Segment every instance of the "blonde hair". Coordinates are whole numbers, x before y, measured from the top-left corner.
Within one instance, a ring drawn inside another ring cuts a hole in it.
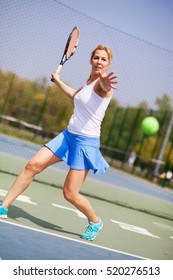
[[[96,51],[98,50],[102,50],[106,51],[106,52],[108,56],[108,60],[110,65],[113,57],[113,55],[111,50],[108,46],[102,45],[101,44],[99,45],[92,51],[90,61],[92,60],[94,56]]]

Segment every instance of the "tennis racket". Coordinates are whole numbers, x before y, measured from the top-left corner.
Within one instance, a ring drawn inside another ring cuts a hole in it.
[[[79,28],[75,27],[74,27],[69,36],[66,44],[62,58],[57,69],[56,70],[56,74],[59,74],[62,68],[62,67],[66,61],[70,59],[70,58],[74,53],[77,47],[79,40]],[[54,81],[53,77],[51,80],[52,81]]]

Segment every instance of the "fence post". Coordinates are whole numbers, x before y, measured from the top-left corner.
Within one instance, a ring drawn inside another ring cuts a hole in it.
[[[158,159],[158,161],[155,167],[154,174],[154,176],[157,176],[159,174],[160,164],[161,161],[164,155],[166,147],[168,141],[172,130],[173,122],[173,111],[172,113],[172,117],[171,115],[170,121],[168,125],[168,127],[164,138],[160,152]]]

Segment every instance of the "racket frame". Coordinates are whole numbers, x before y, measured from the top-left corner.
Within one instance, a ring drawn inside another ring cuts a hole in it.
[[[70,58],[74,53],[78,45],[79,39],[79,29],[78,27],[74,27],[69,36],[65,47],[63,55],[59,64],[59,65],[56,70],[56,74],[59,74],[62,68],[62,67],[66,61],[70,59]],[[74,47],[73,50],[69,56],[70,57],[67,57],[67,53],[71,40],[73,36],[73,34],[76,30],[78,33],[78,37]]]

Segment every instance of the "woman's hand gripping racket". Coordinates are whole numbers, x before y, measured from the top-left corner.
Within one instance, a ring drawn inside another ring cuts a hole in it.
[[[70,58],[74,53],[77,47],[79,39],[79,28],[75,27],[74,27],[69,36],[67,41],[63,55],[59,65],[57,69],[56,70],[56,74],[59,74],[62,68],[62,67],[66,61],[70,59]],[[54,78],[52,76],[51,81],[54,82]]]

